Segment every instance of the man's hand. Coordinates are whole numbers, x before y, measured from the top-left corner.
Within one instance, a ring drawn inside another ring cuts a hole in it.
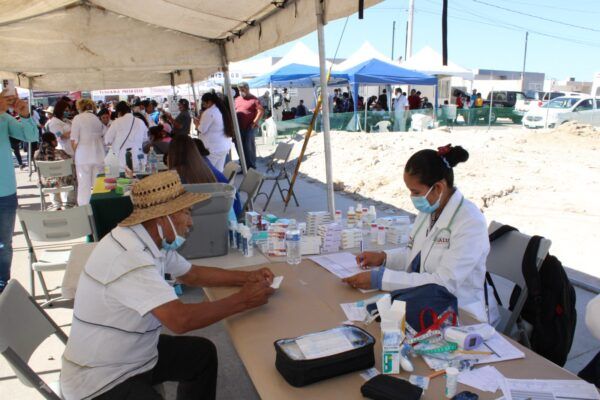
[[[7,112],[11,103],[15,102],[15,96],[0,96],[0,114],[3,114]]]
[[[268,301],[268,299],[275,291],[266,280],[261,282],[247,282],[238,293],[241,298],[243,304],[246,309],[250,309],[266,304]]]
[[[200,118],[196,117],[194,117],[192,118],[195,128],[198,129],[200,124]]]
[[[354,288],[363,289],[372,289],[371,282],[371,272],[363,272],[347,278],[342,279],[342,281],[348,284]]]
[[[15,111],[22,117],[27,119],[30,115],[29,103],[25,100],[16,99],[14,106]]]
[[[273,283],[274,275],[270,269],[265,267],[257,270],[251,271],[248,276],[246,282],[256,282],[254,283],[267,282],[269,286]]]
[[[356,257],[356,261],[358,266],[364,269],[366,269],[369,267],[382,265],[386,257],[384,252],[367,252],[369,251],[360,253]]]

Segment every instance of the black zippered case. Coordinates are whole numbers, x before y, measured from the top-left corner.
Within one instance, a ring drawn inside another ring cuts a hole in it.
[[[361,388],[361,392],[364,397],[374,400],[419,400],[424,390],[407,381],[387,375],[377,375],[365,383]]]
[[[276,353],[276,359],[275,364],[276,368],[289,384],[296,387],[302,387],[323,380],[352,372],[370,368],[375,365],[374,350],[375,338],[363,329],[349,325],[332,329],[346,329],[352,337],[356,339],[360,338],[362,340],[355,340],[354,349],[340,353],[313,359],[293,359],[282,346],[293,342],[302,337],[284,339],[280,339],[274,342]]]

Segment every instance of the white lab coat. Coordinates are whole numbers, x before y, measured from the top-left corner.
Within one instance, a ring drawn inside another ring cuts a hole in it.
[[[147,133],[148,129],[142,120],[134,116],[130,112],[123,116],[113,121],[105,134],[104,139],[106,145],[111,145],[119,158],[121,168],[125,169],[126,163],[125,156],[127,148],[131,148],[132,156],[135,164],[138,152],[141,151],[143,143],[147,138]],[[131,128],[131,133],[129,133]]]
[[[592,334],[595,338],[600,339],[600,295],[598,295],[591,300],[590,300],[586,307],[585,320],[588,329]]]
[[[431,231],[427,234],[431,215],[419,212],[409,238],[413,242],[412,249],[402,248],[387,251],[386,268],[382,278],[382,289],[389,291],[434,283],[445,287],[458,298],[458,308],[468,312],[481,321],[488,321],[485,305],[485,296],[483,287],[486,269],[486,261],[490,248],[486,220],[475,204],[464,198],[458,188],[448,202]],[[420,273],[409,273],[411,262],[421,252]],[[491,313],[494,320],[496,310],[495,303],[489,307],[494,309]],[[490,303],[493,303],[493,296],[490,296]],[[455,213],[454,221],[450,222]]]
[[[86,111],[74,117],[72,124],[71,135],[71,140],[77,143],[74,160],[78,179],[77,196],[77,201],[80,206],[88,204],[91,196],[91,190],[97,175],[102,169],[105,155],[103,142],[104,130],[104,126],[98,117],[91,111]]]

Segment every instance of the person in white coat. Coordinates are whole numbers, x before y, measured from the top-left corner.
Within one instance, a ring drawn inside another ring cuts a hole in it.
[[[78,186],[77,191],[77,204],[81,206],[89,203],[91,195],[91,189],[93,185],[97,174],[102,171],[105,153],[103,140],[104,132],[104,126],[99,118],[95,115],[96,107],[94,101],[87,99],[79,99],[76,104],[79,114],[73,118],[70,138],[72,147],[75,153],[74,159],[77,175]]]
[[[224,168],[225,160],[231,148],[233,132],[233,125],[231,121],[231,117],[220,98],[214,93],[209,92],[204,94],[201,99],[201,103],[203,111],[199,120],[194,117],[194,123],[198,132],[199,138],[210,152],[208,158],[215,168],[222,172]]]
[[[375,288],[388,291],[419,286],[432,283],[443,286],[457,297],[459,308],[471,314],[480,321],[488,321],[488,315],[485,304],[484,283],[487,256],[490,248],[486,220],[476,205],[464,197],[454,185],[453,167],[468,160],[468,152],[459,146],[455,147],[448,145],[437,150],[422,150],[414,154],[407,162],[404,172],[404,181],[411,194],[411,199],[414,205],[419,211],[410,234],[408,247],[380,252],[363,252],[357,256],[357,261],[361,267],[381,267],[343,279],[354,288],[368,289]]]
[[[70,137],[71,129],[71,124],[68,119],[65,118],[65,113],[70,105],[65,100],[59,100],[52,109],[53,113],[51,118],[45,123],[45,130],[52,133],[56,136],[58,143],[57,149],[65,151],[69,156],[73,157],[74,153],[71,143]]]
[[[132,155],[134,162],[134,166],[137,159],[138,152],[140,152],[143,144],[147,137],[147,127],[141,119],[134,117],[129,106],[124,100],[117,104],[116,109],[118,118],[112,122],[105,135],[104,139],[106,146],[112,146],[112,150],[117,154],[120,162],[121,168],[125,169],[126,163],[125,155],[127,148],[131,148]]]

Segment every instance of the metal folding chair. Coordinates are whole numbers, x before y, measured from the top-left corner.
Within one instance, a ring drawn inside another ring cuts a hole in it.
[[[247,197],[246,201],[243,208],[244,211],[252,211],[254,208],[253,204],[253,200],[258,190],[261,185],[264,178],[262,174],[250,167],[247,172],[239,186],[238,191],[240,193],[245,193]]]
[[[224,165],[223,174],[228,180],[228,184],[229,182],[231,184],[235,177],[238,172],[242,170],[240,164],[234,161],[231,161]]]
[[[265,175],[264,180],[261,184],[255,197],[255,201],[260,195],[266,196],[267,200],[262,211],[266,211],[276,187],[277,188],[283,201],[285,201],[284,193],[288,192],[291,185],[290,177],[286,167],[289,161],[289,158],[293,149],[294,145],[293,143],[279,143],[267,167],[267,175]],[[261,192],[264,181],[275,181],[269,193]],[[299,203],[292,189],[292,195],[297,207]],[[280,183],[280,181],[286,181],[288,186],[287,188],[283,188]]]
[[[35,301],[17,281],[13,279],[8,284],[0,297],[0,318],[2,322],[0,326],[0,352],[6,359],[20,381],[26,386],[36,389],[47,400],[58,400],[62,399],[58,382],[47,384],[28,364],[32,354],[49,336],[56,335],[65,345],[67,341],[67,336],[62,330]]]
[[[524,254],[531,237],[517,231],[510,231],[491,243],[491,248],[486,262],[487,270],[490,274],[499,276],[519,287],[521,291],[512,311],[508,309],[509,299],[502,299],[505,306],[499,306],[500,319],[495,327],[500,332],[521,341],[525,346],[530,347],[529,337],[531,332],[531,326],[525,321],[519,318],[528,295],[527,285],[522,273],[522,264]],[[541,241],[537,257],[537,268],[539,269],[547,255],[552,242],[545,238]],[[492,221],[488,229],[490,234],[504,224]],[[488,298],[492,300],[493,294],[488,292]]]
[[[45,194],[53,194],[66,193],[75,191],[75,185],[60,186],[52,188],[42,186],[42,180],[47,179],[58,178],[70,176],[74,176],[73,159],[64,159],[66,160],[52,161],[36,161],[36,163],[38,174],[38,184],[40,192],[41,210],[46,210]]]
[[[31,295],[35,297],[35,284],[34,279],[36,273],[41,284],[46,300],[42,306],[48,305],[59,299],[51,299],[42,272],[65,270],[70,254],[70,249],[54,250],[45,250],[38,256],[35,251],[32,241],[43,242],[64,242],[92,235],[95,241],[97,241],[96,231],[90,206],[86,205],[59,211],[36,211],[20,209],[17,212],[26,241],[29,253]]]

